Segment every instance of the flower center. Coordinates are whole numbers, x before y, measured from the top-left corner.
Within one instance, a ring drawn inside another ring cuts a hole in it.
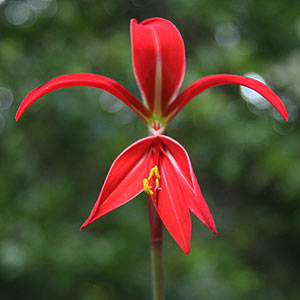
[[[166,118],[153,116],[147,120],[148,124],[149,132],[153,135],[155,135],[164,134],[166,127],[167,124],[165,119]]]
[[[154,190],[160,190],[159,184],[160,176],[159,171],[157,165],[155,165],[150,171],[148,178],[143,179],[143,183],[144,191],[145,192],[150,195],[153,195],[154,193],[152,189],[153,189],[152,185],[149,184],[151,184],[150,181],[156,184]],[[154,178],[155,176],[155,180],[154,182]]]

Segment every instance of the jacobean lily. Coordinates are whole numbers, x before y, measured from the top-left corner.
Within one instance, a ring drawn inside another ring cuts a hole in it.
[[[119,83],[109,78],[99,75],[84,73],[64,75],[55,78],[30,92],[22,102],[16,114],[17,121],[30,105],[44,95],[57,89],[74,86],[88,86],[102,89],[113,95],[122,101],[134,111],[148,126],[151,135],[134,143],[122,152],[113,163],[101,190],[98,200],[82,228],[86,227],[97,219],[134,198],[143,191],[151,197],[154,206],[166,228],[180,246],[184,253],[188,254],[190,249],[191,224],[189,211],[193,212],[210,230],[217,234],[214,222],[207,205],[202,195],[187,152],[178,142],[164,134],[167,125],[188,102],[206,89],[219,85],[232,84],[245,86],[254,90],[262,95],[273,105],[287,122],[288,117],[286,109],[277,95],[266,85],[256,80],[242,76],[222,74],[207,76],[196,81],[178,94],[185,72],[185,53],[184,44],[181,36],[174,24],[167,20],[159,18],[153,18],[142,21],[139,25],[135,19],[131,20],[131,36],[133,67],[135,76],[142,96],[142,102]]]

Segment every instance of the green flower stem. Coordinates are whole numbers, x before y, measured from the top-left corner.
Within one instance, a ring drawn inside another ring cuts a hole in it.
[[[150,231],[150,240],[151,254],[152,276],[152,282],[153,300],[165,300],[164,291],[163,260],[163,256],[162,245],[163,247],[162,224],[161,219],[157,213],[150,196],[148,196],[148,208]]]

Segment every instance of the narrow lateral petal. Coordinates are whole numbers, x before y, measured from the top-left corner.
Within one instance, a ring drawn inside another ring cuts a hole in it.
[[[77,86],[86,86],[98,88],[106,91],[118,98],[132,109],[142,120],[146,122],[146,118],[150,116],[149,112],[139,100],[127,90],[127,89],[117,82],[109,78],[99,75],[87,73],[78,73],[76,74],[62,75],[54,78],[37,88],[31,91],[25,98],[20,105],[17,112],[16,117],[17,122],[21,116],[27,109],[30,105],[41,97],[55,90],[68,87]]]
[[[184,253],[188,254],[190,250],[191,224],[189,210],[186,201],[186,194],[183,189],[181,181],[176,169],[174,167],[166,152],[163,153],[161,160],[161,165],[160,169],[161,173],[161,190],[159,194],[157,203],[154,202],[159,216],[169,232],[181,248]]]
[[[185,55],[184,44],[180,33],[173,23],[167,20],[159,18],[153,18],[142,21],[139,25],[135,19],[131,19],[131,33],[132,51],[133,67],[136,79],[142,95],[150,110],[159,113],[166,107],[170,100],[176,96],[183,80],[185,69]]]
[[[207,226],[211,231],[217,235],[217,230],[213,218],[211,214],[204,198],[202,194],[191,164],[190,159],[187,152],[182,145],[181,145],[175,140],[167,136],[160,136],[160,139],[170,154],[169,156],[178,175],[183,188],[183,190],[186,195],[186,201],[189,208],[203,224]]]
[[[103,186],[97,201],[88,218],[82,226],[81,229],[83,229],[100,217],[122,205],[129,201],[139,194],[143,189],[143,180],[146,176],[146,160],[147,154],[155,138],[153,137],[148,137],[134,143],[122,152],[116,159],[112,165]]]
[[[169,123],[185,105],[196,96],[205,90],[212,87],[220,85],[232,84],[245,86],[256,91],[272,104],[275,108],[282,116],[287,122],[288,118],[288,115],[285,107],[278,96],[267,86],[259,81],[251,78],[236,75],[222,74],[217,75],[213,75],[207,76],[198,80],[183,90],[177,97],[169,106],[165,112],[165,116],[169,116],[168,121]]]
[[[214,220],[212,216],[205,200],[200,189],[197,179],[192,169],[194,191],[195,195],[195,198],[188,198],[188,205],[193,214],[205,225],[216,235],[218,235]]]

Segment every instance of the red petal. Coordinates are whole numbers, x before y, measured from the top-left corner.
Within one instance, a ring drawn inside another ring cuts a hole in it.
[[[160,190],[157,206],[157,211],[162,221],[169,232],[173,237],[181,248],[184,253],[188,254],[190,250],[191,222],[188,207],[186,201],[186,194],[183,189],[180,178],[177,172],[167,154],[162,155],[160,170],[161,174],[161,179],[160,183],[161,191]]]
[[[160,139],[166,147],[167,149],[171,154],[174,159],[174,167],[176,164],[177,172],[182,175],[190,186],[194,185],[193,184],[193,180],[191,174],[191,165],[189,157],[187,151],[175,140],[167,136],[163,135],[159,136]]]
[[[19,107],[16,116],[16,121],[18,121],[21,116],[31,104],[37,100],[44,95],[52,91],[63,88],[74,86],[88,86],[102,89],[110,93],[121,100],[133,110],[139,117],[145,121],[149,114],[148,110],[144,106],[141,102],[124,87],[122,85],[111,79],[106,77],[94,74],[86,73],[79,73],[77,74],[63,75],[52,79],[46,83],[39,87],[31,91],[25,98]]]
[[[147,153],[151,146],[155,137],[148,137],[134,143],[122,152],[116,159],[112,165],[103,186],[97,201],[88,218],[81,228],[83,229],[100,217],[122,205],[129,201],[139,194],[143,189],[143,180],[146,176],[146,159]]]
[[[200,188],[195,175],[187,152],[182,145],[181,145],[175,140],[169,137],[165,136],[159,136],[163,143],[171,154],[170,158],[173,162],[173,165],[178,175],[184,191],[186,195],[187,204],[189,208],[211,231],[217,235],[217,232],[213,218],[211,214],[204,198],[202,195]]]
[[[233,84],[245,86],[254,90],[260,94],[273,105],[286,121],[288,120],[288,115],[286,109],[280,99],[269,87],[262,83],[254,79],[246,77],[235,75],[220,74],[218,75],[213,75],[207,76],[198,80],[189,86],[180,93],[177,97],[169,106],[165,113],[166,116],[170,116],[167,122],[170,122],[185,105],[196,96],[202,92],[207,89],[215,86],[229,84]]]
[[[216,235],[218,235],[218,233],[212,216],[206,202],[202,194],[196,177],[192,169],[193,181],[193,183],[195,195],[195,199],[189,198],[188,205],[190,209],[197,218],[201,221]]]
[[[134,73],[143,97],[146,100],[151,111],[159,112],[166,107],[170,100],[175,97],[181,85],[184,76],[185,68],[185,53],[183,40],[177,28],[170,21],[159,18],[150,18],[138,24],[135,19],[131,19],[131,31],[132,53]]]

